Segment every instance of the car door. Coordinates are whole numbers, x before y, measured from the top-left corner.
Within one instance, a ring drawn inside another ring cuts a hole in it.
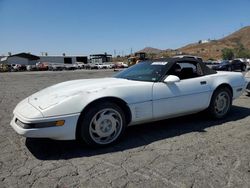
[[[236,65],[237,63],[237,69],[241,70],[242,66],[242,62],[239,60],[238,59]]]
[[[241,68],[240,63],[241,62],[237,60],[233,60],[232,62],[233,70],[236,70]]]
[[[193,78],[181,80],[179,82],[171,83],[158,82],[153,85],[153,90],[152,94],[153,102],[153,117],[157,119],[162,119],[160,118],[175,116],[192,113],[193,112],[197,112],[204,109],[208,107],[211,94],[211,90],[210,85],[209,76],[201,76]]]

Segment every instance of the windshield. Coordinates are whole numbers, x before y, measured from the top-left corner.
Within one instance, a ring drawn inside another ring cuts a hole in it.
[[[167,70],[167,62],[156,62],[144,61],[146,62],[141,62],[115,75],[114,77],[118,78],[122,78],[130,80],[143,81],[157,82],[158,81],[164,76]]]

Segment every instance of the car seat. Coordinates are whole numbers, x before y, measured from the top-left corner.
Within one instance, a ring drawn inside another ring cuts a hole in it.
[[[189,67],[186,67],[181,69],[180,76],[179,75],[180,79],[184,79],[193,78],[194,76],[193,68]]]

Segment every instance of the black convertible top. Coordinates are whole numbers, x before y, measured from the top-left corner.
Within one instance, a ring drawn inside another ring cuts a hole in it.
[[[147,60],[139,62],[139,63],[132,66],[127,69],[120,72],[113,77],[119,78],[123,78],[131,80],[144,81],[156,82],[160,82],[164,81],[165,77],[172,74],[175,74],[176,67],[177,63],[188,63],[192,64],[199,69],[199,74],[193,72],[193,68],[191,72],[186,72],[191,70],[189,69],[181,69],[180,74],[181,72],[181,79],[185,79],[193,77],[208,75],[217,73],[216,71],[212,70],[205,65],[200,58],[186,57],[175,57],[171,58],[164,58]]]
[[[179,62],[186,62],[195,63],[195,64],[199,63],[204,74],[205,75],[215,74],[218,73],[214,70],[213,70],[206,66],[204,62],[196,58],[190,57],[185,57],[181,58],[176,57],[172,58],[166,58],[152,59],[147,61],[152,62],[168,62],[167,66],[171,67],[175,64]]]

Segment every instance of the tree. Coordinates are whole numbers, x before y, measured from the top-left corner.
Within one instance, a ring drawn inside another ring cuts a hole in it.
[[[224,48],[223,50],[222,48],[222,58],[225,60],[232,60],[234,57],[234,51],[233,50],[228,48]]]
[[[234,49],[235,53],[235,57],[240,58],[250,58],[250,51],[243,46],[244,45],[240,43],[239,45],[238,43],[238,47]]]
[[[159,54],[161,58],[169,58],[170,56],[171,55],[167,52],[162,52],[164,53]]]
[[[237,59],[238,58],[250,58],[250,51],[245,49],[240,51],[236,54]]]
[[[148,53],[147,56],[149,59],[153,59],[156,58],[157,54],[153,53]]]

